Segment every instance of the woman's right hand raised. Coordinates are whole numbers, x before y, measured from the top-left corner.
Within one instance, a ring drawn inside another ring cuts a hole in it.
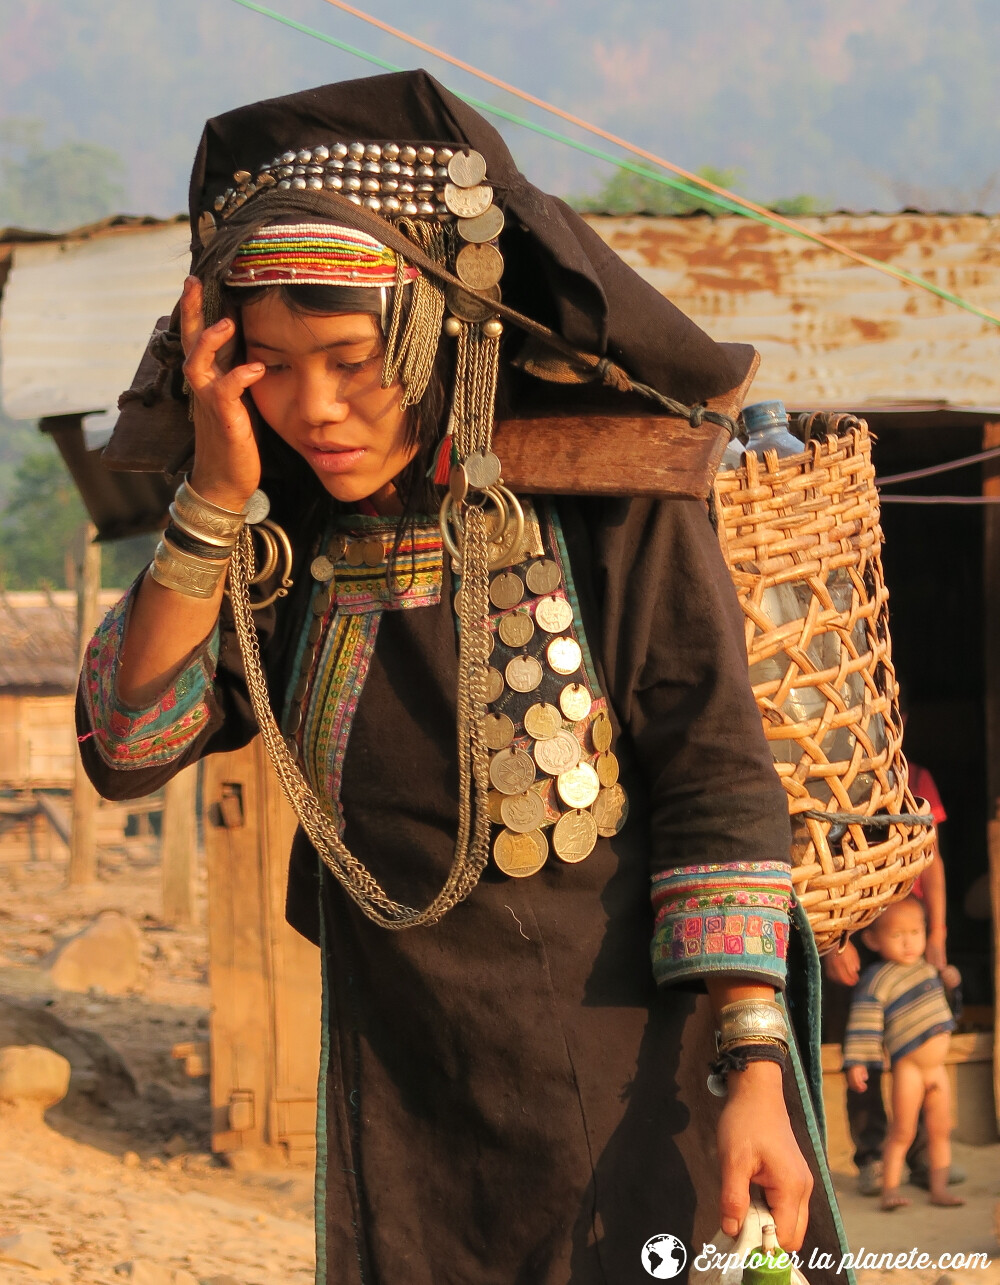
[[[207,328],[204,324],[202,283],[191,275],[185,281],[180,307],[182,344],[185,353],[184,374],[194,394],[195,460],[190,476],[193,489],[205,499],[234,512],[240,512],[260,483],[261,468],[260,457],[249,414],[242,400],[243,393],[263,376],[265,368],[260,362],[230,367],[226,357],[232,354],[236,333],[235,323],[227,317]]]

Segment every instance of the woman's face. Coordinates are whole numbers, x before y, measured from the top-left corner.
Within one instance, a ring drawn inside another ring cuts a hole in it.
[[[383,342],[374,317],[368,314],[303,314],[291,311],[276,291],[242,309],[242,324],[247,362],[262,362],[266,372],[250,391],[260,415],[279,437],[304,458],[329,494],[341,501],[352,502],[367,498],[385,512],[399,507],[392,482],[414,456],[417,445],[407,443],[407,415],[400,407],[402,388],[397,382],[385,389],[381,385]]]

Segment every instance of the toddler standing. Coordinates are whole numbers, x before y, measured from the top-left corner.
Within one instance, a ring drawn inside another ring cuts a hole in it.
[[[869,1067],[882,1067],[884,1050],[888,1053],[892,1076],[891,1121],[883,1152],[882,1209],[891,1210],[911,1203],[899,1193],[905,1156],[913,1140],[922,1107],[927,1130],[930,1170],[930,1200],[935,1205],[954,1206],[965,1203],[948,1192],[951,1123],[950,1086],[944,1064],[955,1023],[942,981],[952,990],[959,982],[957,970],[949,966],[940,974],[925,960],[926,928],[923,907],[911,896],[887,908],[864,936],[865,943],[882,958],[864,971],[853,993],[844,1047],[844,1067],[850,1088],[860,1093],[867,1085]]]

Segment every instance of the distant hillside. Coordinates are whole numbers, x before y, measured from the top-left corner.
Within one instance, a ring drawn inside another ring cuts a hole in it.
[[[699,4],[643,0],[440,0],[433,6],[383,0],[373,6],[379,16],[694,169],[707,165],[741,171],[745,193],[764,202],[811,192],[840,208],[999,208],[1000,113],[996,111],[995,68],[1000,58],[1000,7],[995,0],[737,0]],[[205,117],[246,101],[373,72],[375,68],[225,0],[27,0],[0,8],[0,117],[39,120],[49,147],[74,139],[110,150],[124,162],[122,205],[130,212],[172,213],[184,208],[188,170]],[[277,7],[293,18],[404,66],[424,63],[447,84],[518,111],[539,114],[316,0],[284,0]],[[561,194],[594,193],[609,176],[603,164],[500,123],[521,164],[534,180]]]

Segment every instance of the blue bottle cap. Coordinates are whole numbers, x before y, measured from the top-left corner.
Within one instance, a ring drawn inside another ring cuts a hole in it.
[[[747,434],[762,431],[772,426],[788,427],[787,411],[784,403],[779,400],[772,400],[752,404],[743,408],[743,418]]]

